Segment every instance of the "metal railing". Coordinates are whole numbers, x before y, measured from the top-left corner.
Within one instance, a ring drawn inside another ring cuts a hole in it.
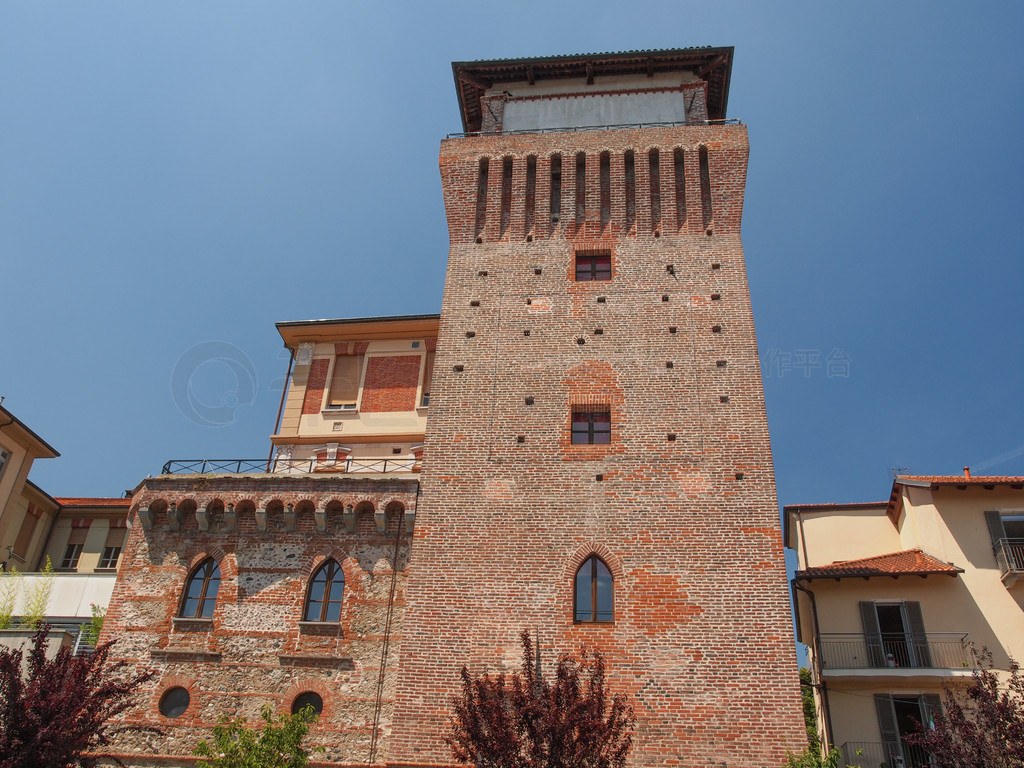
[[[930,754],[920,747],[912,747],[906,743],[846,742],[840,746],[844,765],[854,768],[927,768],[933,764]]]
[[[1014,538],[1005,538],[998,541],[995,548],[997,561],[1002,576],[1009,574],[1024,574],[1024,539]]]
[[[576,126],[554,127],[500,131],[456,132],[446,134],[446,138],[466,138],[490,136],[510,136],[514,135],[609,130],[639,129],[663,127],[699,127],[729,125],[741,125],[739,118],[727,118],[696,122],[674,121],[651,122],[584,126]]]
[[[414,458],[383,458],[322,460],[314,457],[305,459],[233,459],[171,460],[164,463],[161,475],[200,474],[301,474],[324,473],[387,473],[419,471],[419,462]]]
[[[866,634],[822,633],[819,637],[819,645],[823,669],[894,669],[911,668],[970,669],[973,665],[968,648],[969,639],[967,633],[890,633]]]

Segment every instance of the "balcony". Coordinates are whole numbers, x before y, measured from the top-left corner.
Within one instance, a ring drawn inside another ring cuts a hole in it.
[[[843,759],[843,765],[853,768],[927,768],[933,764],[927,752],[918,747],[912,747],[904,743],[856,742],[845,742],[840,747]]]
[[[969,639],[967,633],[931,633],[923,634],[907,633],[867,635],[861,634],[822,633],[818,638],[823,675],[833,677],[847,676],[852,677],[875,676],[908,677],[951,677],[971,674],[974,665],[968,649]]]
[[[346,474],[366,473],[381,474],[419,472],[420,466],[418,459],[408,457],[390,458],[369,458],[363,459],[341,458],[332,461],[314,458],[301,459],[236,459],[170,460],[163,465],[161,475],[253,474]]]
[[[999,566],[1002,580],[1005,586],[1011,587],[1024,577],[1024,539],[1014,538],[1004,538],[997,542],[995,548],[996,559]]]

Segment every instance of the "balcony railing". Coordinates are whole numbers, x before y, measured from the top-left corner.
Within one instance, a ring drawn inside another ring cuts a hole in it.
[[[381,458],[324,460],[315,458],[299,459],[232,459],[170,460],[163,465],[161,475],[198,474],[300,474],[323,473],[378,473],[419,472],[419,462],[414,458]]]
[[[1007,577],[1024,577],[1024,539],[1014,538],[1005,538],[998,541],[995,548],[997,561],[1001,574],[1005,581]]]
[[[665,127],[705,126],[738,125],[742,124],[738,118],[722,118],[697,122],[671,121],[616,124],[535,128],[499,131],[457,132],[447,134],[446,138],[467,138],[485,136],[506,136],[528,134],[572,132],[583,132],[607,130],[639,129]]]
[[[854,768],[928,768],[933,764],[928,753],[919,747],[912,747],[906,743],[846,742],[840,746],[844,765]]]
[[[968,648],[968,635],[964,633],[929,633],[925,634],[907,633],[855,634],[822,633],[819,640],[822,666],[824,671],[832,669],[970,669],[973,663]]]

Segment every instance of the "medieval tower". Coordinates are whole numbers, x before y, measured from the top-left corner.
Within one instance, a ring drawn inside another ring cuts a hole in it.
[[[607,660],[611,689],[629,695],[638,717],[631,766],[774,768],[805,743],[766,415],[740,233],[748,148],[746,127],[725,118],[733,51],[731,47],[457,63],[454,72],[465,133],[443,141],[439,160],[451,245],[441,314],[281,322],[277,328],[291,356],[288,387],[269,459],[171,460],[132,491],[128,538],[101,638],[115,640],[112,658],[153,670],[122,722],[145,728],[120,735],[107,754],[132,766],[191,765],[191,750],[224,713],[257,722],[263,707],[285,714],[311,705],[321,718],[308,736],[327,765],[434,768],[453,764],[443,740],[463,664],[475,673],[518,667],[520,631],[536,633],[548,669],[560,653],[599,649]]]
[[[402,642],[391,758],[396,766],[444,763],[448,755],[439,740],[463,662],[474,672],[517,663],[521,630],[537,632],[548,657],[583,647],[600,649],[608,659],[614,687],[631,695],[638,715],[634,765],[773,766],[804,741],[769,437],[740,232],[748,151],[747,130],[725,117],[733,51],[731,47],[455,63],[453,67],[465,133],[442,142],[440,166],[450,238],[450,248]]]

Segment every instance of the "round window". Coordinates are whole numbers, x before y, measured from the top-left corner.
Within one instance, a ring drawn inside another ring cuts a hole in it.
[[[190,702],[190,695],[187,689],[179,686],[170,688],[162,695],[159,704],[159,711],[164,716],[172,719],[177,718],[184,714],[188,707]]]
[[[323,701],[321,696],[315,692],[304,692],[297,696],[292,703],[291,711],[294,715],[307,706],[311,706],[315,715],[320,715],[323,710]]]

